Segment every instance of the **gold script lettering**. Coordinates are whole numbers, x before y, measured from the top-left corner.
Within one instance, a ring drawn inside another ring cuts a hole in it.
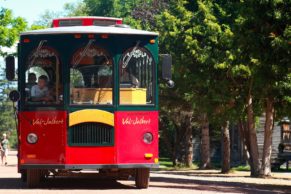
[[[147,125],[151,123],[151,119],[145,119],[144,117],[140,118],[136,117],[135,118],[127,117],[125,118],[123,118],[122,121],[122,125]]]
[[[49,118],[45,119],[33,119],[32,121],[32,125],[39,125],[43,126],[52,125],[59,125],[64,124],[64,120],[62,119],[52,118]]]

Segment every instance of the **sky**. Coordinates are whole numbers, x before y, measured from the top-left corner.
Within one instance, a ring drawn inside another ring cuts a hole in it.
[[[13,12],[13,16],[20,16],[26,19],[26,20],[29,24],[30,25],[35,21],[39,20],[40,15],[46,10],[56,11],[60,11],[63,10],[63,7],[65,3],[73,3],[78,1],[76,0],[0,0],[0,7],[11,9]],[[12,53],[15,52],[15,47],[13,47],[9,49],[7,48],[1,48],[5,50]],[[4,60],[1,56],[0,59],[0,67],[3,66]]]
[[[0,7],[2,7],[7,8],[12,10],[14,16],[20,16],[26,19],[30,26],[34,21],[38,20],[40,15],[46,10],[56,11],[60,11],[62,10],[65,3],[73,3],[77,1],[75,0],[0,0]]]

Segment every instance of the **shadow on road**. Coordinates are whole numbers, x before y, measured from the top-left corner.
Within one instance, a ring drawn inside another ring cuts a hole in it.
[[[219,172],[207,172],[201,171],[197,170],[199,171],[154,171],[154,173],[158,174],[175,175],[191,176],[200,177],[213,177],[230,178],[253,178],[248,175],[246,176],[232,174],[230,175],[226,174],[222,174]],[[273,176],[269,178],[271,179],[288,180],[291,182],[291,176],[290,177],[290,178],[285,176],[283,177],[279,177]],[[291,172],[279,172],[283,174],[291,175]],[[291,194],[291,191],[290,192]]]
[[[192,171],[161,171],[155,171],[156,174],[160,174],[175,175],[191,176],[202,177],[218,177],[227,178],[231,176],[227,176],[227,175],[215,172],[208,172]],[[235,177],[241,178],[245,177],[249,178],[251,176],[245,176],[237,175],[237,176],[232,174],[231,177],[233,178],[237,178]]]
[[[5,189],[17,189],[24,188],[27,186],[24,183],[23,184],[19,178],[0,178],[0,190]]]
[[[157,183],[162,182],[168,184],[152,184],[151,187],[164,188],[183,189],[192,190],[211,191],[225,193],[264,193],[268,194],[279,193],[290,193],[291,189],[291,186],[284,186],[264,185],[244,183],[223,182],[211,181],[186,179],[182,179],[165,177],[152,177],[151,180],[152,183]]]
[[[53,190],[51,189],[62,190],[74,189],[83,190],[81,189],[88,190],[106,190],[111,189],[109,190],[120,189],[135,189],[135,187],[130,185],[125,185],[113,180],[100,180],[96,179],[76,178],[48,178],[40,183],[40,185],[38,188],[42,189],[46,189]],[[26,183],[22,182],[20,178],[0,178],[0,190],[9,189],[13,190],[14,189],[28,189],[26,185]]]

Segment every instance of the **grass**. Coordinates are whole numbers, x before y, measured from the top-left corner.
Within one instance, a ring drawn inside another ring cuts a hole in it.
[[[159,158],[160,164],[160,169],[158,170],[191,170],[198,169],[199,167],[199,163],[197,162],[193,162],[193,164],[191,168],[181,165],[173,166],[172,160],[169,158],[165,158],[161,157],[163,158]],[[248,165],[239,165],[241,166],[232,167],[231,170],[232,172],[237,171],[250,171],[250,166]],[[221,164],[218,162],[213,162],[212,164],[212,168],[217,170],[221,168]]]
[[[172,161],[168,158],[159,158],[160,167],[163,168],[168,168],[173,167],[173,165]]]
[[[198,169],[198,163],[193,162],[192,167],[187,167],[183,165],[181,165],[173,166],[172,160],[168,158],[159,158],[160,168],[159,170],[189,170]]]
[[[173,166],[172,160],[170,158],[166,158],[162,157],[163,158],[159,158],[160,164],[160,168],[158,169],[154,169],[157,171],[163,170],[164,171],[182,171],[195,170],[199,169],[199,163],[197,162],[193,162],[193,164],[191,168],[181,165]],[[230,173],[235,173],[235,171],[240,172],[250,172],[250,166],[248,165],[240,165],[231,168]],[[272,172],[285,173],[290,173],[291,171],[291,167],[287,170],[285,166],[282,165],[280,169],[278,170],[272,170]],[[212,167],[211,169],[219,170],[221,169],[221,165],[220,162],[212,162]]]
[[[234,167],[230,170],[235,171],[250,171],[250,166],[248,165],[242,165],[240,166]],[[290,173],[291,171],[290,167],[288,170],[284,167],[281,166],[279,170],[277,169],[272,169],[272,172],[283,172]]]
[[[239,165],[241,166],[232,167],[231,170],[234,171],[250,171],[250,166],[248,165]]]

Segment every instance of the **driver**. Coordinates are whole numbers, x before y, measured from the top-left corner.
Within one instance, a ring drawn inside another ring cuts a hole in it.
[[[43,75],[41,75],[38,79],[38,83],[31,88],[31,100],[34,101],[52,101],[53,99],[49,94],[49,89],[48,91],[47,83],[48,79],[47,76]]]

